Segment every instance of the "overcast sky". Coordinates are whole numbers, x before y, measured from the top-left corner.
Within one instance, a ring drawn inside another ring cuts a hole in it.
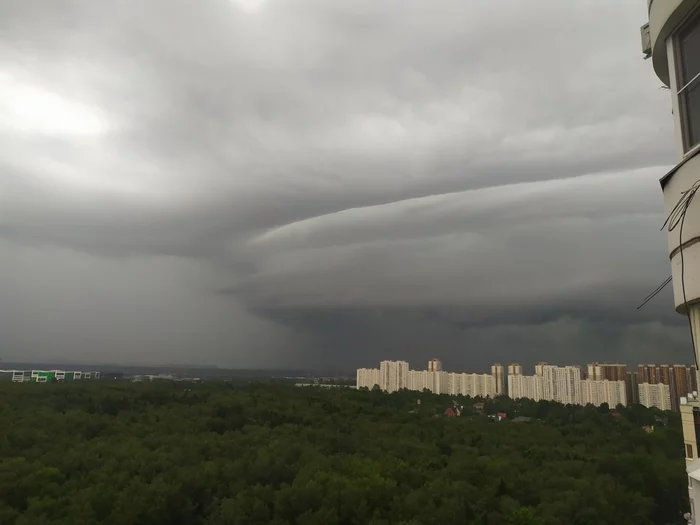
[[[403,358],[419,369],[429,357],[441,357],[448,369],[482,371],[493,361],[580,363],[591,361],[691,362],[687,320],[674,313],[670,292],[638,311],[636,305],[669,275],[659,178],[675,163],[671,101],[641,53],[639,27],[647,20],[644,0],[430,0],[120,0],[2,0],[0,8],[0,356],[4,360],[84,360],[107,363],[194,363],[227,366],[376,366],[380,359]]]

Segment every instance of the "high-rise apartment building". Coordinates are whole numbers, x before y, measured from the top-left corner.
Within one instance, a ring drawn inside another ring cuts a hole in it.
[[[606,380],[611,381],[625,381],[627,373],[627,366],[623,364],[594,363],[596,362],[587,365],[587,375],[586,379],[596,381]]]
[[[556,401],[567,404],[592,404],[596,406],[606,403],[613,408],[620,404],[624,405],[628,402],[625,381],[595,380],[585,380],[581,379],[582,371],[578,366],[568,366],[560,367],[541,363],[536,366],[536,374],[532,376],[527,376],[520,374],[508,374],[508,394],[512,399],[529,398],[537,401],[542,400]]]
[[[540,376],[542,376],[544,368],[549,365],[545,362],[539,362],[535,367],[535,375]]]
[[[625,393],[626,404],[632,403],[632,387],[629,383],[630,379],[628,375],[626,364],[616,363],[597,363],[595,362],[587,365],[586,379],[594,381],[624,381],[626,386]]]
[[[626,385],[626,395],[628,404],[639,404],[638,376],[638,372],[627,372]]]
[[[543,377],[538,375],[528,376],[520,374],[508,374],[508,396],[513,399],[528,398],[537,401],[544,399]]]
[[[643,364],[638,366],[638,380],[639,384],[646,383],[651,384],[655,384],[659,383],[659,377],[658,366],[654,364]]]
[[[436,371],[424,370],[422,371],[410,370],[407,389],[417,391],[428,390],[433,393],[440,394],[450,394],[449,374],[444,371]]]
[[[691,365],[673,364],[646,364],[638,366],[638,381],[641,385],[643,383],[656,384],[664,384],[669,386],[671,399],[671,410],[678,411],[680,407],[680,398],[686,396],[690,392],[697,391],[697,375],[695,372],[695,367]]]
[[[560,367],[549,365],[541,365],[544,389],[543,398],[559,402],[565,404],[581,404],[581,394],[580,390],[581,376],[581,369],[577,366],[568,366]]]
[[[496,390],[496,383],[494,375],[484,374],[449,373],[449,389],[448,393],[452,395],[461,395],[475,397],[493,397],[497,395]]]
[[[697,373],[694,365],[673,364],[672,366],[670,387],[671,391],[673,410],[680,410],[680,400],[683,396],[687,398],[689,393],[697,391]]]
[[[620,405],[627,406],[627,390],[625,381],[613,381],[605,379],[605,380],[582,380],[580,386],[581,395],[580,404],[584,405],[591,404],[599,406],[606,402],[611,409]]]
[[[380,369],[374,369],[362,368],[357,370],[357,374],[356,383],[358,389],[363,387],[367,388],[372,389],[376,386],[381,388]]]
[[[408,387],[408,378],[409,364],[405,361],[382,361],[380,364],[380,387],[387,392],[394,392]]]
[[[501,364],[497,363],[491,366],[491,374],[495,381],[495,395],[505,395],[504,380],[504,368]]]
[[[517,363],[513,363],[508,366],[508,375],[523,375],[523,370],[522,365],[521,365]]]
[[[442,366],[442,362],[438,359],[433,359],[429,360],[428,365],[428,371],[431,372],[439,372],[443,370]]]
[[[671,410],[671,400],[670,389],[668,385],[661,383],[651,384],[653,383],[639,383],[639,403],[644,406],[649,407],[655,407],[661,410]]]
[[[593,363],[587,365],[586,379],[591,380],[597,380],[602,379],[602,370],[597,363]]]
[[[494,397],[496,393],[496,381],[493,375],[485,374],[449,373],[441,369],[441,364],[437,367],[434,363],[431,370],[410,370],[407,361],[381,361],[379,369],[357,369],[357,388],[372,388],[377,384],[383,391],[392,392],[405,388],[409,390],[418,391],[428,390],[438,394],[462,395],[474,397]],[[439,360],[431,360],[428,364],[437,362],[439,365]]]

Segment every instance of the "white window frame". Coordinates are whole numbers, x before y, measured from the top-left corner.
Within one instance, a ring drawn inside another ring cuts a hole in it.
[[[680,64],[675,57],[679,55],[678,42],[678,38],[680,31],[686,29],[689,24],[700,26],[700,9],[694,9],[678,26],[674,32],[667,40],[667,54],[668,58],[670,83],[669,87],[672,93],[673,108],[674,120],[676,135],[680,140],[678,141],[679,155],[682,159],[693,155],[700,151],[700,141],[689,147],[687,145],[688,141],[687,130],[688,115],[682,110],[681,99],[681,95],[686,88],[695,82],[700,82],[700,72],[692,79],[688,81],[683,85],[679,86]]]

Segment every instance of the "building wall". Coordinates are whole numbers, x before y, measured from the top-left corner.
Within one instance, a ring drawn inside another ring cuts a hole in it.
[[[364,387],[369,389],[373,389],[375,385],[380,386],[381,381],[380,376],[380,369],[374,369],[362,368],[357,370],[357,378],[356,385],[358,389]]]
[[[592,404],[596,406],[606,403],[613,409],[618,405],[627,406],[627,390],[625,381],[593,380],[585,380],[581,382],[581,405]]]
[[[450,393],[449,373],[445,371],[436,371],[434,372],[427,372],[428,388],[431,392],[439,394],[446,394]]]
[[[495,395],[501,395],[505,394],[504,381],[504,367],[500,364],[497,363],[491,366],[491,375],[493,376],[495,383]]]
[[[660,383],[656,384],[646,383],[639,383],[639,403],[649,408],[654,407],[664,410],[671,410],[671,399],[669,386]]]
[[[657,366],[654,364],[644,364],[638,366],[638,380],[639,384],[644,383],[652,384],[656,384],[659,382],[658,379]]]
[[[586,404],[590,403],[597,406],[607,402],[611,407],[615,407],[619,404],[627,405],[627,393],[625,381],[611,381],[605,380],[597,381],[581,380],[581,370],[576,366],[558,367],[544,364],[541,368],[542,375],[525,376],[512,374],[508,375],[508,396],[514,399],[525,398],[536,400],[548,400],[571,404]]]
[[[700,158],[696,144],[686,143],[683,123],[689,118],[696,118],[681,101],[691,90],[688,78],[676,78],[685,68],[676,54],[677,44],[674,33],[693,10],[700,7],[699,0],[648,0],[649,14],[649,23],[641,29],[644,51],[651,53],[654,70],[663,83],[668,86],[672,97],[672,105],[679,162],[661,181],[663,191],[665,213],[667,217],[675,210],[681,197],[700,179]],[[668,249],[671,261],[674,301],[677,312],[688,315],[692,328],[697,363],[700,346],[700,260],[700,223],[700,209],[696,204],[685,207],[680,228],[669,229],[667,235]],[[691,523],[697,523],[695,504],[698,494],[691,477],[695,476],[698,468],[697,436],[694,409],[697,405],[696,399],[689,404],[679,403],[679,398],[687,394],[681,390],[691,390],[693,381],[686,370],[682,373],[676,371],[674,365],[674,372],[668,379],[668,401],[681,411],[684,439],[687,449],[687,460],[696,461],[688,464]],[[655,396],[663,406],[667,393],[658,387],[655,392],[640,377],[639,393],[640,403],[649,406]],[[698,57],[700,49],[686,50],[687,56]],[[679,94],[679,88],[688,87],[683,96]],[[648,48],[645,41],[647,32],[649,37]]]
[[[495,378],[491,375],[485,374],[450,373],[449,376],[449,388],[447,393],[451,395],[461,395],[475,397],[494,397],[496,394],[496,383]]]
[[[443,370],[442,366],[442,362],[438,359],[430,359],[428,363],[428,371],[434,372],[438,372]]]
[[[541,367],[544,387],[543,398],[567,404],[581,404],[581,394],[580,390],[581,376],[581,371],[579,367],[573,366],[560,367],[549,365],[542,365]]]
[[[627,365],[618,363],[613,364],[603,363],[604,364],[596,363],[587,364],[587,375],[586,379],[593,380],[625,381],[627,376]]]
[[[404,361],[382,361],[380,364],[380,388],[388,392],[394,392],[408,387],[408,373],[409,369],[408,362]]]
[[[671,393],[671,397],[672,409],[675,411],[679,411],[680,397],[686,397],[689,392],[693,392],[689,390],[687,369],[686,365],[675,364],[669,368],[670,374],[669,382]]]
[[[513,399],[528,398],[537,401],[544,399],[543,376],[508,375],[508,395]]]
[[[638,376],[638,372],[628,372],[626,382],[626,393],[628,405],[631,404],[639,404]]]
[[[698,408],[698,402],[692,403],[682,404],[680,408],[685,450],[686,463],[689,463],[699,458],[698,443],[697,444],[695,417],[694,409]]]
[[[508,375],[522,375],[523,373],[523,367],[519,364],[517,363],[513,363],[508,366]]]
[[[697,0],[649,0],[649,26],[652,50],[652,63],[657,76],[668,86],[670,82],[669,65],[668,56],[666,52],[666,40],[675,28],[697,4]]]
[[[689,503],[691,512],[695,517],[695,509],[697,504],[700,504],[700,480],[697,479],[697,475],[693,477],[689,476],[688,481]],[[698,522],[694,519],[691,523],[695,524]]]
[[[379,369],[357,369],[357,388],[367,387],[371,389],[376,383],[383,391],[393,392],[404,388],[409,390],[418,391],[428,390],[437,394],[464,395],[474,397],[494,397],[496,393],[496,381],[493,375],[484,374],[449,373],[445,371],[417,370],[409,370],[407,361],[382,361]]]
[[[542,376],[545,367],[548,366],[546,362],[539,362],[535,367],[535,375]]]
[[[694,365],[689,365],[677,364],[673,365],[667,364],[647,364],[638,366],[638,383],[661,384],[669,385],[671,404],[671,410],[678,411],[681,397],[686,397],[688,393],[697,390],[697,382]]]

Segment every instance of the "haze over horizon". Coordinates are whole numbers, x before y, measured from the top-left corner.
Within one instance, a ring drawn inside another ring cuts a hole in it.
[[[437,355],[449,370],[485,369],[490,362],[692,362],[687,319],[674,313],[670,289],[637,312],[638,303],[670,274],[659,180],[675,162],[671,101],[641,53],[639,28],[647,19],[645,1],[556,0],[484,2],[334,0],[147,0],[141,3],[76,0],[4,0],[0,14],[0,222],[0,359],[203,364],[230,367],[375,366],[380,359],[405,359],[415,366]]]

